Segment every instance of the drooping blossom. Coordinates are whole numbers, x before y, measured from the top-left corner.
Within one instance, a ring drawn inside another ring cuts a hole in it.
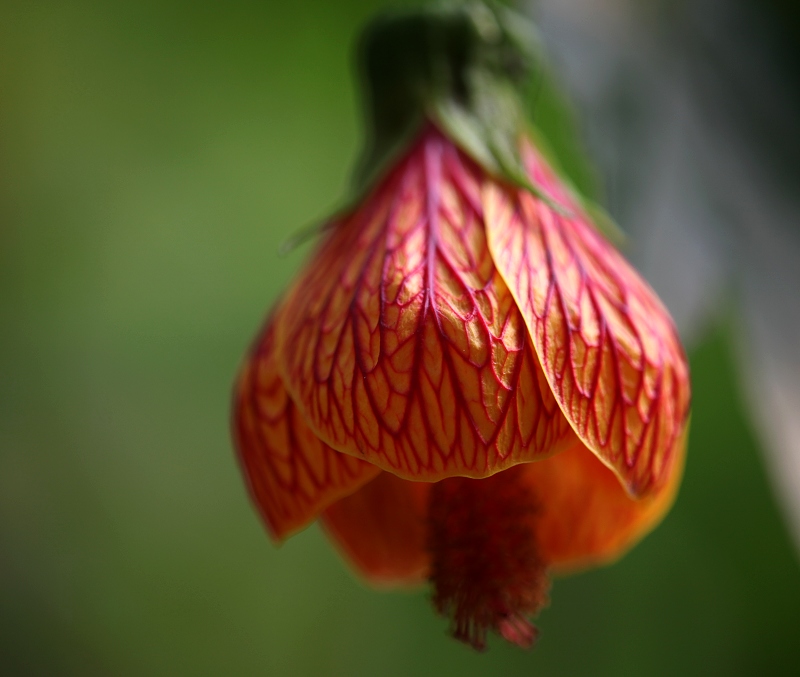
[[[537,634],[530,620],[548,601],[549,574],[614,560],[657,523],[670,506],[681,477],[690,397],[688,367],[669,315],[650,288],[593,225],[589,210],[558,176],[516,114],[501,105],[523,61],[512,15],[472,4],[465,8],[417,12],[379,21],[367,34],[363,48],[374,130],[361,198],[327,224],[315,252],[269,317],[242,368],[235,391],[233,434],[250,491],[273,538],[279,542],[317,519],[360,576],[377,585],[431,583],[434,609],[450,618],[453,636],[482,649],[490,630],[521,646],[531,646]],[[422,56],[413,46],[428,45]]]

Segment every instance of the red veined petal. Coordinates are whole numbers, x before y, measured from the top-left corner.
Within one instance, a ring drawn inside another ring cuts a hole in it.
[[[594,227],[535,149],[528,144],[523,154],[532,179],[572,214],[565,217],[528,192],[486,182],[483,194],[489,244],[496,264],[512,291],[528,327],[540,361],[558,403],[581,440],[616,472],[633,496],[645,495],[667,481],[675,464],[690,405],[690,388],[687,362],[669,314],[650,287]]]
[[[351,493],[380,472],[375,466],[331,449],[314,435],[287,393],[277,369],[275,352],[273,322],[269,319],[239,375],[234,394],[233,429],[235,444],[251,496],[258,507],[273,538],[280,541],[306,526],[315,519],[320,511],[341,497]]]
[[[572,441],[573,435],[546,383],[521,316],[510,291],[496,269],[487,246],[479,186],[483,173],[435,129],[429,128],[359,209],[333,226],[330,233],[289,294],[277,335],[285,383],[316,433],[335,449],[357,456],[405,478],[431,481],[454,475],[484,477],[509,466],[553,453]]]
[[[537,542],[541,556],[555,571],[566,572],[585,567],[609,562],[620,556],[657,525],[672,505],[681,479],[685,452],[685,430],[676,449],[675,466],[661,491],[640,499],[631,498],[613,471],[607,467],[581,442],[553,457],[523,466],[526,482],[537,502],[536,529]]]
[[[340,549],[345,558],[358,573],[375,586],[409,586],[423,583],[427,577],[429,562],[426,543],[428,496],[431,484],[404,480],[384,471],[359,490],[330,506],[321,516],[321,522],[328,535]]]

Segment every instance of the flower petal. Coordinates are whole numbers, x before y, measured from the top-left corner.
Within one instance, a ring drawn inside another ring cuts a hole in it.
[[[234,391],[233,432],[237,451],[251,495],[275,540],[281,540],[306,526],[315,519],[320,511],[337,499],[353,492],[380,472],[378,468],[350,456],[336,452],[318,439],[308,427],[286,391],[276,366],[273,324],[270,318],[241,371]]]
[[[682,476],[686,437],[685,430],[675,452],[675,466],[662,490],[642,499],[631,499],[613,471],[607,467],[581,442],[553,457],[523,466],[526,481],[536,499],[539,510],[536,516],[536,534],[541,556],[555,571],[566,572],[593,565],[607,563],[620,556],[657,525],[672,505]]]
[[[534,526],[539,556],[557,573],[566,573],[616,560],[656,526],[669,510],[680,486],[685,456],[687,431],[685,430],[676,452],[675,468],[661,492],[641,499],[632,499],[613,472],[578,439],[566,450],[543,460],[519,466],[514,472],[520,472],[535,501]],[[373,585],[414,585],[422,583],[429,574],[430,554],[426,546],[431,483],[403,480],[389,473],[382,474],[354,493],[334,503],[320,517],[324,529],[356,572]]]
[[[690,390],[687,361],[668,312],[642,278],[596,230],[539,154],[529,144],[525,149],[525,162],[533,181],[572,213],[569,217],[559,213],[527,192],[486,182],[483,194],[489,244],[495,263],[511,289],[525,319],[542,366],[560,407],[582,441],[614,470],[633,496],[643,496],[670,479],[689,412]]]
[[[342,499],[327,509],[320,518],[325,530],[354,569],[370,583],[379,586],[416,585],[424,582],[428,573],[429,557],[426,549],[427,507],[431,483],[410,482],[384,472],[353,494]]]
[[[357,456],[405,478],[431,481],[454,475],[483,477],[514,464],[543,457],[572,442],[573,435],[547,385],[515,301],[493,263],[486,241],[479,186],[483,173],[436,130],[430,128],[357,211],[337,222],[288,296],[278,332],[281,371],[288,389],[316,433],[335,449]]]

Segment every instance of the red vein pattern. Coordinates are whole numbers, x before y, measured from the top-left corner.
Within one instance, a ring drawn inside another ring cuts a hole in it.
[[[374,466],[347,455],[338,453],[325,444],[311,431],[289,396],[278,372],[275,358],[273,322],[270,318],[239,375],[234,394],[233,429],[235,443],[252,498],[258,507],[274,539],[281,540],[306,526],[317,517],[318,513],[338,499],[352,493],[381,472]]]
[[[495,267],[487,245],[480,189],[485,174],[435,129],[429,128],[361,206],[334,226],[288,296],[278,328],[279,363],[286,386],[316,433],[333,448],[364,459],[403,478],[432,481],[455,474],[482,478],[509,466],[553,454],[575,438],[549,389],[514,299]]]
[[[483,193],[489,244],[495,263],[511,289],[526,322],[549,383],[562,409],[581,440],[616,472],[633,496],[642,496],[658,488],[670,474],[682,441],[690,404],[688,365],[670,316],[650,287],[608,242],[602,238],[536,150],[530,144],[524,147],[525,164],[532,179],[572,214],[566,217],[525,191],[506,188],[487,181]]]

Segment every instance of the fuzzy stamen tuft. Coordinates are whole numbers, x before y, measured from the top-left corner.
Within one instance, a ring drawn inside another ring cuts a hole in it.
[[[487,632],[492,629],[506,640],[523,648],[530,648],[535,642],[539,632],[528,619],[548,603],[549,582],[545,564],[539,556],[534,530],[535,512],[534,497],[522,481],[522,474],[517,466],[484,479],[449,478],[435,484],[431,491],[429,510],[428,547],[431,554],[431,581],[434,588],[432,602],[438,613],[451,619],[451,631],[454,637],[478,650],[485,650]]]

